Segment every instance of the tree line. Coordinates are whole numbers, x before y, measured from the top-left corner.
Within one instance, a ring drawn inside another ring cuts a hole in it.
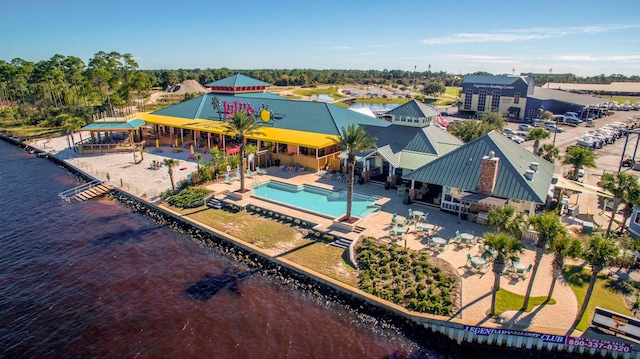
[[[222,68],[216,69],[173,69],[141,70],[132,54],[99,51],[86,63],[76,56],[54,55],[50,59],[33,62],[18,57],[8,62],[0,59],[0,118],[48,126],[62,126],[60,115],[83,118],[87,122],[91,122],[97,114],[116,116],[145,110],[144,104],[152,90],[162,90],[186,80],[194,80],[203,85],[238,73],[278,86],[298,86],[335,85],[356,83],[366,85],[383,85],[402,89],[415,88],[428,95],[442,92],[445,86],[460,87],[465,75],[448,73],[443,71],[366,70],[326,69],[258,69],[250,70]],[[607,83],[613,81],[640,81],[638,76],[627,77],[619,74],[584,77],[568,74],[553,76],[552,80],[557,82]],[[543,83],[550,80],[549,75],[533,74],[536,83]],[[481,71],[473,74],[492,75]]]

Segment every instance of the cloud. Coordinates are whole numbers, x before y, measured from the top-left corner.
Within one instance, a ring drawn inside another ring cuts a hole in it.
[[[536,40],[562,37],[571,35],[588,34],[593,34],[623,30],[640,27],[640,25],[633,24],[627,25],[599,25],[580,27],[554,28],[539,27],[524,29],[516,29],[500,30],[490,33],[456,33],[443,37],[428,38],[419,41],[424,44],[429,45],[451,44],[472,43],[503,42],[510,42]]]
[[[332,48],[340,50],[350,50],[354,48],[350,46],[335,46]]]
[[[563,61],[573,61],[596,62],[640,62],[640,55],[608,55],[604,56],[582,55],[559,55],[550,57],[554,60]]]

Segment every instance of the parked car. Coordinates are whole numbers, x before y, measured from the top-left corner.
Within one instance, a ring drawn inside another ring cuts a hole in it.
[[[564,123],[574,127],[580,126],[579,125],[583,122],[579,119],[573,118],[569,117],[570,118],[564,118],[563,121]]]
[[[508,136],[508,138],[517,143],[520,144],[526,141],[525,140],[525,139],[521,137],[513,135]]]
[[[575,120],[580,120],[580,115],[578,113],[574,112],[565,112],[563,116],[564,116],[565,121],[570,118],[577,119]]]
[[[518,127],[518,129],[524,131],[528,131],[534,128],[533,126],[526,124],[520,124]]]
[[[515,131],[513,131],[513,130],[509,128],[504,128],[502,132],[506,135],[516,135]]]
[[[546,124],[545,129],[551,132],[559,133],[563,132],[563,129],[554,125],[547,125]]]

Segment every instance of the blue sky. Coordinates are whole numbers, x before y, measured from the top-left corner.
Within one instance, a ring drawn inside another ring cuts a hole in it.
[[[640,0],[595,1],[591,0],[483,1],[376,1],[279,1],[207,0],[203,1],[39,0],[4,0],[0,9],[0,59],[7,61],[17,57],[34,62],[48,59],[57,53],[76,56],[87,62],[98,51],[131,53],[142,69],[214,68],[249,69],[391,69],[427,71],[443,71],[463,74],[484,70],[495,74],[531,72],[573,73],[580,76],[607,74],[640,75]]]

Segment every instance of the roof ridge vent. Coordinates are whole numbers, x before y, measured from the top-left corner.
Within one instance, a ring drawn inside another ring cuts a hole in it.
[[[531,162],[530,165],[530,169],[536,172],[538,171],[539,163],[537,162]]]
[[[534,178],[535,171],[531,170],[526,170],[525,173],[525,179],[526,177],[529,181],[533,181],[533,176]]]

